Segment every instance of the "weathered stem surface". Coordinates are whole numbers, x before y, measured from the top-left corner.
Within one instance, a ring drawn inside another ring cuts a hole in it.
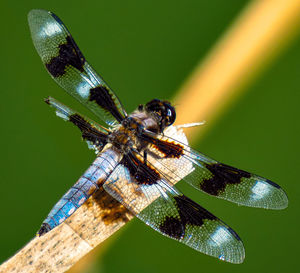
[[[133,217],[129,212],[102,189],[94,196],[93,196],[83,205],[66,221],[59,226],[43,236],[35,238],[31,241],[13,257],[0,266],[0,272],[64,272],[72,266],[77,261],[105,239],[115,232]]]

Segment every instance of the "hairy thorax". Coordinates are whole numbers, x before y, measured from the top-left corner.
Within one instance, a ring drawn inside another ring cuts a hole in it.
[[[139,151],[143,150],[147,146],[145,141],[143,141],[141,137],[143,130],[148,130],[152,132],[159,133],[160,129],[158,124],[155,118],[151,117],[148,112],[136,110],[131,115],[124,119],[122,123],[115,127],[109,136],[109,142],[122,151],[126,153],[129,150],[133,148]]]

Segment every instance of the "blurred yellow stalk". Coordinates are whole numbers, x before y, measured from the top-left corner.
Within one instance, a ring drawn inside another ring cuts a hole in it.
[[[241,93],[243,86],[250,81],[263,65],[291,39],[295,31],[299,29],[300,17],[300,0],[258,0],[252,2],[244,11],[216,45],[203,62],[197,67],[193,73],[182,87],[174,100],[177,111],[177,124],[207,120],[207,123],[197,132],[193,128],[193,133],[189,138],[197,136],[204,133],[218,116],[224,111],[224,107],[230,103],[237,95]],[[188,135],[192,130],[187,130]]]
[[[281,49],[284,41],[290,40],[292,33],[299,27],[300,15],[300,0],[258,0],[252,2],[240,16],[214,48],[203,63],[198,67],[181,89],[175,100],[177,107],[177,124],[206,120],[208,124],[220,114],[224,107],[241,89],[242,85],[249,81],[263,64],[270,59],[271,55],[278,51],[279,45]],[[109,226],[95,237],[94,231],[99,225],[97,217],[86,216],[90,212],[82,207],[74,213],[72,219],[94,219],[85,225],[84,236],[74,230],[82,231],[82,223],[74,221],[71,228],[66,224],[61,225],[47,235],[34,239],[14,256],[0,266],[0,272],[64,272],[75,264],[81,258],[88,253],[98,244],[112,235],[118,229],[125,223],[116,224],[113,229]],[[81,270],[92,262],[93,256],[86,256],[81,261]],[[68,272],[78,272],[75,267]],[[88,239],[92,239],[93,244],[89,243]],[[99,257],[93,250],[94,257]]]

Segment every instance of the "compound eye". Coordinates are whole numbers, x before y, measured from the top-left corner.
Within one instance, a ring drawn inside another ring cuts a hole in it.
[[[176,118],[176,113],[175,108],[168,103],[165,103],[166,111],[165,125],[168,126],[172,125],[174,122]]]

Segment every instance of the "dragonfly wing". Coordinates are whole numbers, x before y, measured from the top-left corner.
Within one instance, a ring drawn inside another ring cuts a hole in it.
[[[281,187],[275,183],[267,179],[219,162],[208,157],[194,150],[187,145],[167,136],[157,135],[147,131],[143,138],[150,144],[149,148],[150,152],[149,160],[158,168],[162,170],[167,169],[172,169],[174,174],[178,176],[197,189],[214,196],[242,205],[253,207],[257,207],[269,209],[283,209],[287,207],[288,203],[287,195]],[[181,175],[177,170],[184,171],[187,165],[187,162],[193,163],[194,171],[185,177],[180,177]]]
[[[56,115],[64,120],[69,122],[73,124],[80,129],[82,134],[82,138],[86,141],[90,149],[95,149],[96,153],[100,152],[103,148],[108,142],[108,130],[90,119],[78,113],[66,106],[54,99],[54,98],[49,97],[44,101],[56,110]]]
[[[115,120],[121,122],[127,115],[119,100],[115,94],[104,81],[93,69],[88,63],[64,24],[56,15],[48,11],[42,10],[31,10],[28,15],[28,20],[34,45],[46,68],[54,80],[70,94],[78,100],[105,122],[110,125],[114,124]]]
[[[119,165],[104,184],[103,186],[105,190],[143,221],[155,230],[168,237],[176,240],[196,250],[228,262],[235,263],[241,263],[245,256],[242,242],[238,235],[229,227],[215,216],[193,201],[177,191],[165,177],[161,176],[159,172],[150,164],[145,164],[138,155],[130,154],[123,157]]]

